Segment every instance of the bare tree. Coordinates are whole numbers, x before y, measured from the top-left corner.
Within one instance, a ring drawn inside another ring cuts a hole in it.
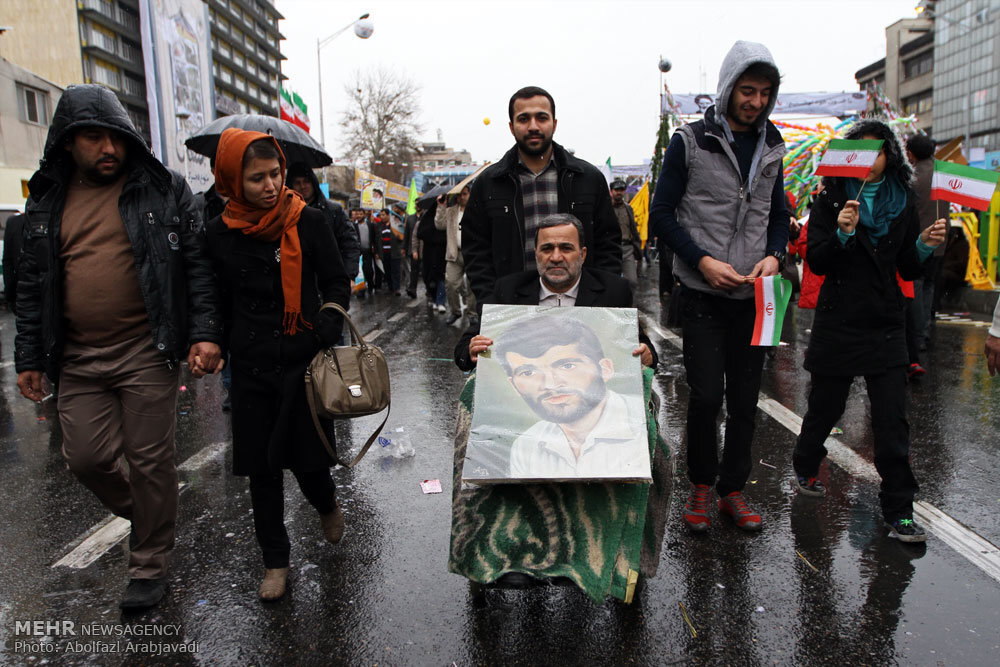
[[[380,66],[366,71],[356,71],[351,82],[344,87],[349,101],[347,110],[343,113],[340,124],[344,132],[343,142],[347,159],[357,161],[368,158],[372,173],[400,183],[411,170],[411,165],[415,154],[419,149],[418,136],[421,130],[418,118],[420,113],[419,86],[406,76]]]

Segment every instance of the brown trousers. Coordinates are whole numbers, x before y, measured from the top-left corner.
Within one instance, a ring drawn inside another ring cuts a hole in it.
[[[129,569],[130,578],[147,579],[164,577],[174,540],[178,493],[178,479],[175,461],[174,433],[179,370],[170,370],[148,336],[107,347],[92,347],[68,343],[65,348],[58,395],[58,407],[63,436],[63,453],[72,472],[114,514],[131,520],[133,533]]]

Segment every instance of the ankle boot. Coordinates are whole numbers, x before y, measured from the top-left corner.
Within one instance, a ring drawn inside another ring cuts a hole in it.
[[[260,600],[265,601],[274,601],[283,597],[286,591],[286,583],[288,571],[288,567],[280,568],[266,569],[264,577],[259,589],[258,595]]]
[[[333,511],[320,515],[322,530],[327,541],[331,543],[337,543],[342,539],[345,529],[345,520],[338,504]]]

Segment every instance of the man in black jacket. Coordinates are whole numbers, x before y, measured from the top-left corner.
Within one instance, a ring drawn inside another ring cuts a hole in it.
[[[535,268],[534,248],[535,231],[541,218],[556,213],[571,213],[582,223],[585,243],[589,250],[585,266],[620,275],[622,266],[619,228],[604,176],[592,165],[575,157],[551,139],[557,126],[554,100],[546,90],[532,86],[516,91],[509,101],[510,129],[517,144],[496,163],[487,168],[475,181],[462,222],[462,251],[467,276],[478,304],[488,299],[497,280],[505,275]]]
[[[327,198],[320,189],[317,177],[312,169],[302,162],[289,165],[286,178],[288,186],[300,194],[308,205],[320,210],[334,234],[345,269],[352,282],[359,272],[359,259],[361,252],[358,235],[354,227],[348,220],[341,206]]]
[[[2,264],[5,298],[11,311],[16,313],[16,298],[18,275],[18,264],[23,244],[24,230],[27,219],[24,214],[16,214],[9,217],[6,222],[3,236],[4,244],[3,249]]]
[[[120,605],[124,610],[154,606],[165,594],[167,562],[174,543],[178,482],[175,462],[174,431],[180,361],[186,357],[195,378],[220,369],[221,322],[217,293],[201,230],[201,214],[183,177],[166,169],[149,151],[115,95],[99,85],[68,87],[56,108],[39,168],[29,182],[28,223],[20,265],[17,299],[16,367],[20,392],[33,401],[44,400],[43,373],[58,384],[58,407],[67,467],[115,514],[131,520],[129,584]]]

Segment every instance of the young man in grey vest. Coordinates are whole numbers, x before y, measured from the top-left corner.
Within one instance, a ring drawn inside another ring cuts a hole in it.
[[[721,68],[716,104],[705,112],[703,120],[679,127],[670,141],[655,193],[650,219],[656,234],[675,253],[672,269],[682,286],[683,353],[690,393],[687,417],[687,462],[691,491],[683,516],[691,531],[704,532],[711,526],[708,510],[713,483],[719,495],[719,511],[732,517],[737,526],[748,531],[760,530],[762,517],[750,509],[741,494],[752,467],[751,445],[763,362],[763,348],[750,346],[755,317],[754,279],[779,273],[790,228],[784,202],[782,163],[785,148],[780,133],[767,119],[776,102],[780,76],[768,49],[760,44],[738,41],[726,56]],[[716,419],[725,397],[727,416],[722,459],[718,459]]]

